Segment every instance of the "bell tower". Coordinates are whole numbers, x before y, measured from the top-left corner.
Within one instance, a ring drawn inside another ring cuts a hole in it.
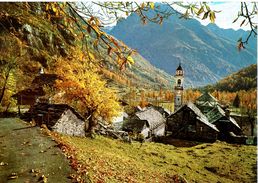
[[[183,102],[183,86],[184,74],[183,70],[181,66],[181,63],[179,63],[179,65],[177,69],[176,70],[175,79],[176,81],[174,89],[174,111],[175,111],[182,106]]]

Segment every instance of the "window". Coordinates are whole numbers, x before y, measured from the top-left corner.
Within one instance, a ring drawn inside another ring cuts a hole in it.
[[[181,80],[179,78],[178,80],[178,86],[182,85],[181,84]]]

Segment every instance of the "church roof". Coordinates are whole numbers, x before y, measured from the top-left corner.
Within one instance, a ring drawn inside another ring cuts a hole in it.
[[[179,70],[183,70],[181,66],[181,62],[176,70],[178,71]]]

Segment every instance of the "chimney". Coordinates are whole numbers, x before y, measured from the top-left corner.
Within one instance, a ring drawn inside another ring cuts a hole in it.
[[[230,111],[231,110],[227,109],[225,111],[225,116],[229,118],[230,116]]]

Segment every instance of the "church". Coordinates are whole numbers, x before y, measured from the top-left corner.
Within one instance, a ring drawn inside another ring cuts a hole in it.
[[[234,119],[230,115],[230,111],[222,107],[222,106],[217,99],[207,92],[203,93],[196,101],[195,103],[183,101],[183,97],[184,87],[183,89],[184,72],[180,63],[176,71],[175,78],[176,82],[174,88],[174,113],[167,117],[166,128],[167,134],[169,134],[174,138],[184,139],[188,140],[209,141],[214,141],[218,139],[224,141],[231,142],[244,143],[246,138],[242,135],[242,130]]]

